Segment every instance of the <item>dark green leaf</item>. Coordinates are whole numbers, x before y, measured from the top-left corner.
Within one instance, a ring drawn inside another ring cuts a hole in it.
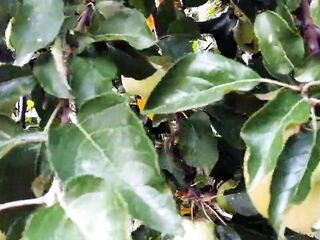
[[[126,8],[120,3],[108,1],[104,1],[97,4],[98,11],[95,15],[89,31],[91,33],[99,40],[123,40],[127,41],[130,45],[138,49],[144,49],[149,47],[155,44],[155,38],[152,32],[148,28],[145,17],[138,10]]]
[[[294,69],[295,65],[299,65],[302,61],[305,53],[304,47],[304,43],[302,37],[296,32],[289,27],[288,23],[285,22],[280,16],[273,12],[268,11],[258,15],[255,21],[254,28],[257,36],[259,40],[261,51],[263,55],[264,59],[264,63],[271,74],[275,76],[288,74]]]
[[[279,156],[284,146],[285,136],[285,132],[287,128],[301,124],[309,120],[309,104],[298,93],[287,90],[283,90],[278,94],[276,98],[271,101],[252,116],[251,116],[242,129],[241,135],[244,140],[249,151],[248,167],[249,179],[249,189],[255,187],[269,172],[273,171],[276,166]]]
[[[26,228],[23,234],[22,240],[44,240],[42,239],[51,240],[65,239],[80,240],[86,240],[89,238],[85,238],[80,229],[78,229],[74,222],[72,222],[61,207],[57,205],[52,206],[54,207],[45,208],[41,208],[34,213],[29,219],[27,223]]]
[[[24,217],[20,217],[11,225],[6,234],[6,240],[20,240],[26,224],[27,216],[22,216]]]
[[[37,62],[34,68],[34,74],[37,80],[46,92],[59,98],[67,98],[65,99],[71,98],[70,90],[71,89],[68,83],[64,62],[61,46],[57,41],[52,49],[52,54],[45,54],[40,57]]]
[[[17,11],[20,4],[21,3],[17,0],[2,0],[0,3],[0,34],[1,38],[4,34],[6,28],[10,18],[11,17],[15,15]]]
[[[98,96],[108,93],[112,92],[112,80],[116,78],[117,70],[115,64],[105,57],[87,58],[78,57],[74,57],[71,61],[70,66],[70,76],[72,89],[75,91],[76,98],[76,102],[80,108],[86,101],[87,101]]]
[[[156,27],[156,31],[159,38],[168,34],[169,25],[174,21],[177,19],[176,10],[175,12],[174,5],[174,0],[166,0],[161,3],[157,10]]]
[[[131,220],[129,213],[127,204],[117,192],[116,188],[106,183],[101,179],[90,176],[81,176],[83,177],[76,178],[67,183],[66,192],[64,198],[67,215],[78,227],[85,236],[85,239],[103,240],[109,238],[106,236],[112,236],[113,240],[131,240],[130,226]]]
[[[33,78],[29,69],[25,68],[21,68],[8,65],[2,65],[0,68],[0,113],[6,115],[10,116],[14,109],[15,105],[19,98],[19,97],[27,94],[31,92],[36,83]]]
[[[259,81],[259,75],[252,70],[239,63],[219,55],[208,52],[206,53],[190,54],[183,58],[174,65],[163,78],[151,94],[146,106],[146,112],[163,113],[171,113],[204,106],[222,99],[225,93],[236,91],[248,91],[257,85]]]
[[[139,120],[136,116],[124,102],[122,98],[109,94],[86,103],[81,109],[78,115],[78,123],[74,125],[66,125],[52,131],[49,135],[49,158],[61,180],[64,181],[73,177],[88,174],[103,178],[110,184],[117,187],[117,193],[121,195],[128,205],[131,215],[143,221],[147,225],[165,233],[176,233],[179,229],[180,220],[176,212],[172,196],[170,192],[165,185],[157,164],[157,159],[151,143],[147,137]],[[67,152],[64,150],[66,145],[70,146]]]
[[[173,34],[181,34],[193,36],[195,38],[200,35],[200,30],[197,24],[193,19],[189,18],[183,18],[171,22],[169,26],[168,33],[168,34],[172,35]]]
[[[236,193],[227,194],[226,193],[225,198],[231,208],[237,213],[243,216],[250,216],[257,215],[258,213],[255,208],[252,204],[250,199],[247,193],[245,192],[238,192]]]
[[[146,0],[129,0],[129,4],[134,7],[138,10],[143,13],[145,17],[147,17],[154,11],[155,7],[155,3],[154,1]]]
[[[192,45],[192,38],[190,38],[190,35],[186,34],[175,34],[173,35],[165,36],[158,41],[158,44],[161,49],[163,53],[163,54],[168,56],[174,61],[178,60],[179,59],[185,55],[193,52]]]
[[[289,139],[282,153],[279,158],[278,162],[273,174],[271,186],[271,199],[269,207],[269,218],[274,227],[278,231],[280,231],[285,212],[294,199],[302,179],[307,169],[308,163],[311,159],[313,148],[316,147],[316,135],[311,132],[302,132],[301,134],[295,135]],[[306,179],[309,183],[308,188],[302,190],[305,192],[310,190],[311,175],[312,171],[310,171]],[[313,154],[313,161],[319,162],[319,157],[318,153],[315,157]]]
[[[316,54],[318,55],[313,55],[308,58],[305,63],[301,68],[296,69],[295,74],[295,79],[300,82],[304,82],[319,81],[320,79],[320,70],[319,66],[320,62],[320,54]]]
[[[219,238],[219,240],[241,240],[241,238],[235,230],[229,226],[218,226],[216,227],[217,235]]]
[[[187,119],[181,119],[180,124],[181,130],[179,140],[179,147],[181,151],[183,157],[187,164],[205,172],[208,176],[218,160],[219,155],[217,147],[217,140],[215,135],[212,130],[209,117],[206,113],[202,112],[198,112],[193,114]]]
[[[10,36],[10,42],[16,51],[16,65],[23,65],[29,61],[34,52],[46,46],[53,41],[59,32],[59,31],[64,19],[63,6],[63,0],[44,0],[40,1],[36,0],[24,0],[20,11],[14,19]]]
[[[311,9],[311,15],[315,23],[319,28],[320,26],[320,1],[318,0],[312,0],[311,3],[310,7]]]

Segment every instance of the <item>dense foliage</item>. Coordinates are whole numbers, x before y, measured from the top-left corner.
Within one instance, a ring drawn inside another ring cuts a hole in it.
[[[88,240],[197,239],[202,240],[223,239],[319,239],[320,219],[320,144],[319,123],[320,90],[320,0],[237,0],[164,0],[160,1],[142,0],[0,0],[0,240],[38,240],[49,239]]]

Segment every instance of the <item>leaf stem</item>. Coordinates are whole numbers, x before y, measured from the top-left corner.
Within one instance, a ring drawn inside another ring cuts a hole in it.
[[[37,132],[35,133],[31,133],[23,135],[18,137],[17,140],[19,143],[20,144],[34,143],[47,142],[47,138],[48,139],[47,133],[43,132]]]
[[[48,132],[58,112],[62,106],[63,103],[62,100],[61,100],[52,113],[44,129],[44,132]]]
[[[301,91],[301,88],[298,86],[288,84],[284,83],[274,80],[270,79],[263,78],[259,80],[262,81],[260,82],[267,83],[283,87],[290,89],[294,91]]]
[[[44,197],[40,197],[38,198],[22,200],[15,201],[2,204],[0,204],[0,212],[1,212],[8,209],[17,208],[26,206],[39,205],[44,205],[46,202]]]

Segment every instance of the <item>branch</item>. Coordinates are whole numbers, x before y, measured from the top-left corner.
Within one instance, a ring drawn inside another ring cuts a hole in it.
[[[302,22],[302,32],[303,36],[307,43],[307,44],[310,54],[314,54],[318,52],[319,52],[320,47],[319,42],[319,36],[320,38],[319,30],[315,24],[310,14],[310,6],[308,0],[302,0],[300,19]]]

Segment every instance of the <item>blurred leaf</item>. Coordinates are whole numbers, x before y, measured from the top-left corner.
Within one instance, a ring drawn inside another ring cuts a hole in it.
[[[82,57],[75,57],[71,59],[70,68],[70,76],[72,89],[75,91],[77,105],[80,107],[87,101],[101,95],[112,92],[112,80],[116,78],[117,70],[115,64],[105,57],[88,58]]]
[[[185,219],[183,220],[184,234],[181,236],[177,236],[172,240],[187,240],[192,239],[197,240],[195,239],[208,240],[214,240],[216,239],[214,234],[215,226],[215,225],[208,220],[206,219],[199,219],[191,220]]]
[[[39,49],[45,47],[54,40],[58,33],[63,22],[64,17],[63,8],[63,0],[44,0],[40,1],[36,0],[24,0],[21,9],[12,22],[12,30],[10,36],[10,42],[16,51],[16,64],[20,66],[23,65],[29,61],[29,56]]]
[[[174,6],[174,0],[164,0],[166,1],[162,1],[157,10],[156,22],[154,23],[157,23],[156,28],[156,30],[158,37],[162,37],[163,36],[168,35],[169,32],[168,31],[170,24],[176,20],[177,20],[177,17],[176,12]]]
[[[169,35],[178,34],[190,35],[190,36],[195,38],[199,36],[200,34],[200,30],[196,22],[191,18],[183,18],[171,22],[168,29],[168,33]]]
[[[74,222],[72,222],[61,207],[57,205],[47,208],[41,208],[36,211],[29,219],[26,226],[23,236],[21,240],[30,240],[28,239],[37,240],[41,240],[45,239],[50,240],[54,240],[64,238],[64,239],[81,240],[87,240],[82,233],[80,229],[78,229]]]
[[[273,12],[268,11],[262,13],[257,16],[254,26],[255,32],[259,40],[261,51],[264,58],[264,63],[271,74],[276,77],[280,75],[284,75],[288,74],[293,70],[295,66],[299,66],[302,62],[305,52],[304,47],[304,43],[302,37],[296,32],[289,27],[288,23],[285,22],[280,16]],[[273,56],[277,56],[276,58]]]
[[[71,92],[70,94],[71,89],[68,83],[64,62],[62,50],[60,41],[58,40],[55,44],[51,49],[51,54],[45,54],[39,57],[36,64],[34,68],[34,74],[39,84],[43,87],[46,92],[59,98],[63,98],[67,99],[72,97]]]
[[[81,109],[78,115],[79,120],[76,125],[66,125],[53,130],[49,134],[49,158],[55,170],[62,181],[78,176],[88,174],[103,178],[112,186],[116,187],[117,192],[125,201],[128,205],[130,214],[134,217],[141,220],[147,225],[162,232],[171,234],[179,231],[180,220],[177,214],[171,194],[165,185],[164,181],[160,173],[155,152],[151,143],[147,137],[139,120],[122,99],[112,94],[94,99],[86,103]],[[70,146],[69,151],[65,151],[65,145]]]
[[[177,62],[167,73],[156,87],[147,102],[146,109],[146,113],[171,113],[204,106],[217,101],[221,100],[226,93],[234,91],[248,91],[257,85],[259,81],[259,75],[250,69],[239,63],[219,55],[208,52],[207,53],[189,54]]]
[[[302,98],[300,94],[287,90],[282,90],[276,97],[257,112],[251,116],[242,129],[241,135],[244,140],[249,151],[248,168],[249,178],[248,189],[255,187],[269,172],[273,171],[276,166],[279,156],[283,148],[285,139],[283,134],[288,127],[298,125],[307,122],[309,118],[309,104]]]
[[[239,192],[235,193],[227,194],[225,196],[226,200],[231,208],[233,209],[233,211],[243,216],[253,216],[258,214],[258,213],[255,208],[252,204],[250,199],[247,193],[245,192]]]
[[[6,28],[10,18],[11,17],[15,15],[20,5],[20,2],[17,0],[1,0],[0,5],[0,36],[3,37]]]
[[[6,235],[6,239],[4,240],[20,240],[26,224],[27,216],[24,216],[20,217],[12,224],[8,230]]]
[[[145,17],[138,11],[134,9],[126,8],[120,3],[113,2],[109,1],[105,1],[97,4],[97,8],[99,12],[96,12],[89,30],[90,33],[94,35],[96,39],[98,39],[102,41],[107,40],[123,40],[127,41],[130,45],[138,49],[144,49],[150,47],[155,44],[155,38],[152,32],[148,28]]]
[[[295,79],[300,82],[305,83],[305,82],[318,81],[320,80],[320,70],[319,66],[320,62],[320,54],[316,54],[318,55],[312,55],[306,60],[304,64],[301,68],[297,68],[295,72]]]
[[[269,207],[269,217],[274,227],[277,231],[280,231],[285,213],[285,212],[294,201],[298,198],[301,203],[311,189],[311,179],[314,168],[319,164],[320,154],[319,150],[320,138],[317,133],[309,132],[303,132],[295,135],[289,139],[282,153],[279,158],[278,162],[273,174],[271,186],[271,199]],[[308,165],[310,169],[307,169]],[[303,177],[305,181],[302,181]]]
[[[311,16],[314,21],[315,24],[319,27],[320,27],[320,0],[312,0],[311,3],[310,7],[311,12]]]
[[[286,0],[282,1],[284,0],[279,0],[279,2],[283,1],[287,6],[290,11],[294,11],[295,10],[300,6],[301,2],[301,0]]]
[[[1,65],[0,68],[0,113],[11,117],[11,114],[14,110],[15,105],[18,100],[20,96],[30,93],[34,86],[35,86],[35,82],[31,74],[33,73],[27,68],[22,68],[16,67],[9,65]]]
[[[286,21],[291,29],[297,32],[298,32],[297,26],[296,25],[294,21],[294,18],[287,6],[281,1],[279,1],[278,5],[275,11],[280,16]]]
[[[180,119],[180,126],[181,130],[179,140],[179,146],[182,155],[187,164],[205,172],[208,176],[218,160],[219,154],[217,148],[217,142],[216,137],[213,132],[210,122],[209,116],[203,112],[198,112],[193,114],[187,119]]]

